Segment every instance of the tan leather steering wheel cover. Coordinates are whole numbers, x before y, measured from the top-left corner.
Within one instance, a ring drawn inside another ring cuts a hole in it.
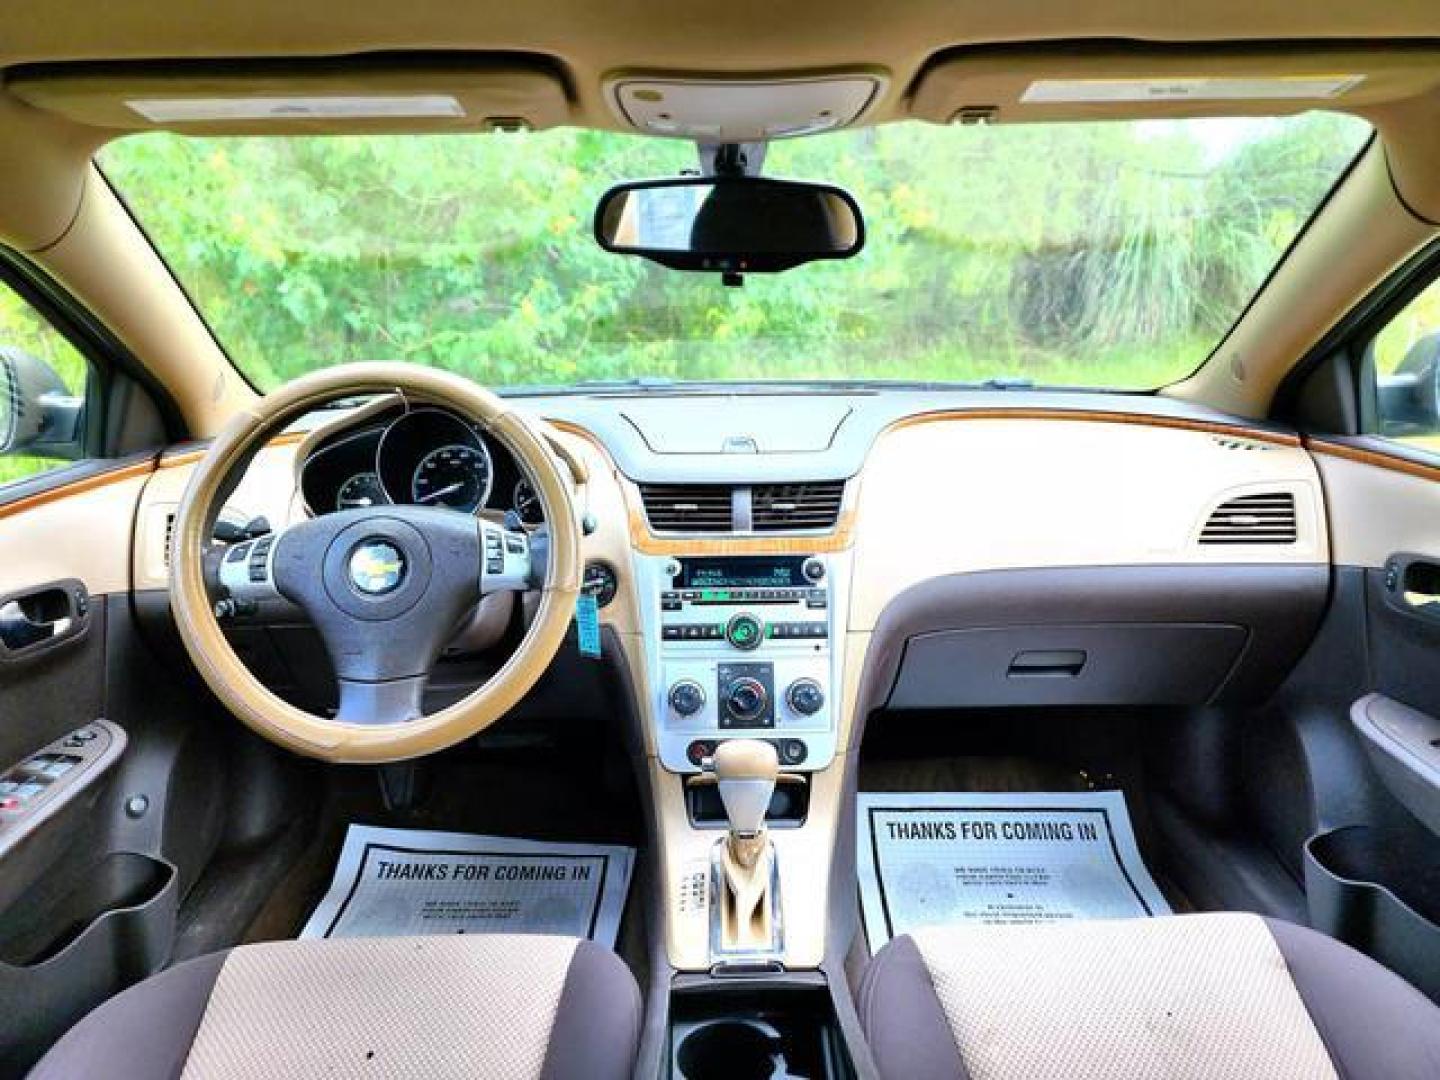
[[[456,744],[492,724],[512,708],[544,673],[565,638],[582,580],[580,529],[566,470],[543,437],[498,396],[458,376],[434,369],[402,364],[350,364],[322,370],[295,379],[234,418],[217,437],[195,469],[176,514],[171,552],[170,600],[180,637],[204,681],[233,714],[262,736],[303,755],[334,762],[357,763],[395,761],[423,756]],[[479,689],[441,711],[410,722],[371,726],[343,724],[313,715],[288,704],[259,682],[230,646],[217,621],[204,583],[202,557],[227,479],[274,430],[320,405],[346,396],[392,391],[449,407],[479,422],[515,455],[533,481],[550,529],[548,569],[540,603],[527,633],[505,665]]]

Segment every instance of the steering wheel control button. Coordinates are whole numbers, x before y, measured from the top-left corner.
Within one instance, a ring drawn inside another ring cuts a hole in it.
[[[348,566],[351,585],[359,592],[366,596],[379,597],[394,592],[404,581],[406,570],[406,561],[402,552],[393,544],[377,538],[367,538],[354,548],[349,557]],[[255,566],[252,561],[252,581]]]
[[[759,647],[764,639],[764,624],[754,615],[742,612],[731,617],[726,626],[725,638],[732,647],[744,651],[750,651]]]
[[[704,706],[706,699],[703,688],[695,681],[686,679],[676,683],[671,688],[668,695],[668,701],[671,708],[678,716],[687,717],[697,714]]]
[[[800,715],[808,717],[817,714],[825,703],[825,696],[818,682],[813,679],[803,678],[792,682],[786,692],[786,700],[791,710]]]

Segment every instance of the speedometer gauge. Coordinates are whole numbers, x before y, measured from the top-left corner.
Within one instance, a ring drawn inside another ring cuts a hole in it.
[[[341,510],[366,508],[387,503],[388,501],[376,472],[361,472],[350,477],[339,487],[336,498],[336,509]]]
[[[451,444],[432,450],[422,458],[414,472],[411,485],[411,500],[418,505],[434,506],[474,513],[489,497],[492,478],[489,457],[476,447],[459,444]]]

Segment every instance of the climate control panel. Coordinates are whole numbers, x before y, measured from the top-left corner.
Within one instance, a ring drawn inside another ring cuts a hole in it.
[[[760,737],[784,747],[782,759],[787,768],[819,768],[827,765],[835,753],[834,687],[839,685],[836,612],[840,610],[847,564],[845,555],[767,556],[640,557],[639,575],[647,608],[652,704],[662,762],[674,771],[692,772],[725,737]]]

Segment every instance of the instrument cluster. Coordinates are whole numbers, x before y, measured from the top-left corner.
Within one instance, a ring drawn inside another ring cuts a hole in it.
[[[391,419],[333,436],[312,453],[301,466],[300,487],[306,507],[313,515],[389,504],[432,506],[472,514],[483,510],[514,511],[526,525],[539,525],[544,518],[531,485],[506,449],[483,434],[475,424],[446,409],[426,407],[405,410]]]

